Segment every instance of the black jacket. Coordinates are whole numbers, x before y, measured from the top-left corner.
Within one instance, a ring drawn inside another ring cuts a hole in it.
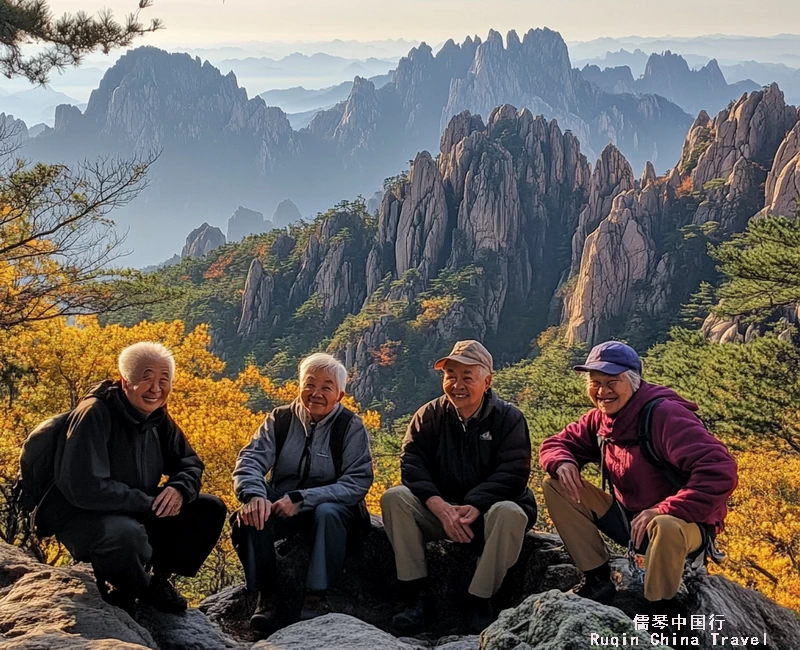
[[[404,440],[401,458],[401,480],[423,504],[432,496],[439,496],[447,502],[474,506],[484,515],[493,504],[502,501],[514,501],[524,509],[532,526],[536,519],[536,503],[528,484],[531,467],[531,446],[527,422],[519,409],[499,398],[489,389],[477,417],[471,418],[465,427],[449,400],[443,396],[422,406],[413,417]]]
[[[76,509],[136,515],[149,515],[163,474],[168,477],[167,485],[176,488],[187,502],[194,500],[199,493],[204,466],[178,426],[162,406],[146,419],[127,400],[119,382],[106,381],[93,389],[78,405],[68,418],[66,436],[56,456],[55,469],[55,485],[44,501],[36,522],[56,532],[65,516]]]

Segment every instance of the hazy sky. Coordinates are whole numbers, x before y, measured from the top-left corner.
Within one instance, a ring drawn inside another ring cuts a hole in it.
[[[458,38],[475,33],[483,36],[492,27],[504,33],[512,28],[521,33],[532,27],[546,26],[559,31],[566,40],[587,40],[602,36],[624,36],[634,34],[644,36],[690,36],[719,33],[766,36],[781,33],[800,33],[800,11],[797,0],[728,0],[724,3],[702,3],[695,0],[671,0],[661,3],[636,0],[244,0],[154,0],[154,6],[143,12],[143,17],[154,16],[164,19],[167,29],[146,39],[147,43],[164,46],[184,45],[189,46],[251,40],[301,41],[340,39],[373,40],[395,38],[425,40],[432,44],[450,37]],[[108,6],[121,16],[137,6],[136,0],[51,0],[50,4],[55,14],[82,9],[91,13]]]

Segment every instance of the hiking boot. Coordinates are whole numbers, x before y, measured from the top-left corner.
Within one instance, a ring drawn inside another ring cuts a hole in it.
[[[263,634],[269,634],[273,632],[277,629],[273,598],[272,594],[264,592],[260,592],[257,604],[253,614],[249,620],[249,624],[252,629]]]
[[[471,599],[473,603],[472,610],[472,615],[470,623],[470,633],[475,635],[479,634],[491,624],[495,619],[490,599],[476,597],[472,595]]]
[[[610,568],[607,563],[595,569],[585,572],[578,586],[571,590],[575,595],[592,600],[599,603],[609,605],[614,599],[616,595],[616,588],[610,577]]]
[[[151,580],[150,584],[139,599],[143,603],[151,606],[160,612],[176,614],[184,612],[187,608],[187,601],[178,591],[167,575],[155,575]]]
[[[305,600],[300,615],[300,621],[306,621],[330,613],[330,607],[325,592],[311,592],[306,594]]]
[[[403,635],[412,635],[417,634],[423,631],[425,627],[435,620],[435,610],[433,604],[432,597],[428,594],[424,593],[419,595],[408,605],[392,618],[392,623],[396,631]]]

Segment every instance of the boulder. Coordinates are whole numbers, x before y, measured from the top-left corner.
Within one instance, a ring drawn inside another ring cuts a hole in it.
[[[76,648],[141,650],[158,648],[151,634],[122,610],[107,604],[101,598],[91,572],[83,565],[71,567],[54,567],[40,563],[20,549],[0,542],[0,638],[2,647],[22,650]]]
[[[276,632],[266,640],[253,645],[253,650],[414,650],[413,646],[409,645],[386,633],[356,618],[341,614],[330,614],[310,621],[291,625]]]
[[[190,609],[180,615],[160,613],[148,607],[138,609],[138,622],[152,634],[159,650],[242,650],[250,645],[242,644],[221,631],[211,622],[207,616],[197,609]]]
[[[687,589],[690,614],[713,614],[722,621],[721,630],[715,630],[723,635],[741,637],[760,637],[766,632],[769,650],[791,650],[797,648],[800,637],[800,619],[795,612],[777,605],[758,592],[746,589],[718,575],[706,576],[701,575],[687,578],[685,584]],[[709,629],[702,636],[706,648],[710,649],[716,646]]]
[[[629,641],[634,637],[637,645],[655,648],[665,648],[669,646],[650,643],[650,637],[644,631],[634,631],[632,620],[617,608],[606,606],[569,594],[554,590],[532,595],[516,608],[503,611],[495,622],[481,634],[481,650],[575,650],[601,644],[599,637],[597,643],[592,644],[592,633],[602,637],[618,637],[618,643],[603,643],[602,645],[623,645],[623,638]]]

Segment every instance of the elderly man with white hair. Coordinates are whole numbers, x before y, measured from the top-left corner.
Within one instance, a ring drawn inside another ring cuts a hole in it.
[[[301,615],[306,620],[328,612],[326,592],[343,568],[348,533],[360,524],[370,523],[364,500],[373,480],[373,468],[368,435],[360,418],[342,405],[347,376],[344,366],[330,354],[318,353],[305,358],[299,365],[299,395],[291,404],[274,409],[239,455],[233,475],[235,492],[243,506],[231,519],[233,540],[244,569],[248,590],[260,593],[256,609],[250,620],[251,627],[266,634],[276,628],[275,606],[276,566],[275,543],[299,533],[310,536],[312,543],[311,558],[305,581],[306,596]]]
[[[91,390],[66,419],[66,435],[55,458],[54,484],[37,510],[37,527],[41,534],[54,534],[76,560],[91,562],[102,594],[111,602],[134,614],[136,600],[167,612],[182,612],[188,604],[171,582],[172,574],[194,577],[219,538],[226,514],[225,504],[217,497],[199,493],[204,466],[165,407],[175,375],[175,361],[170,351],[159,343],[139,342],[124,349],[119,357],[120,380],[106,380]],[[168,478],[163,487],[159,487],[164,474]],[[114,588],[109,594],[105,582]]]
[[[401,456],[401,485],[386,491],[381,500],[384,524],[395,555],[396,570],[407,604],[393,619],[394,628],[401,634],[418,633],[433,622],[436,616],[425,557],[425,542],[446,539],[462,544],[476,544],[481,554],[468,589],[472,613],[470,628],[476,634],[488,627],[494,617],[491,599],[500,588],[508,570],[518,560],[526,531],[536,521],[536,503],[528,484],[531,462],[531,445],[526,419],[519,409],[498,397],[491,389],[493,362],[490,352],[477,340],[457,341],[449,355],[438,360],[433,367],[442,371],[443,396],[420,407],[409,424]]]

